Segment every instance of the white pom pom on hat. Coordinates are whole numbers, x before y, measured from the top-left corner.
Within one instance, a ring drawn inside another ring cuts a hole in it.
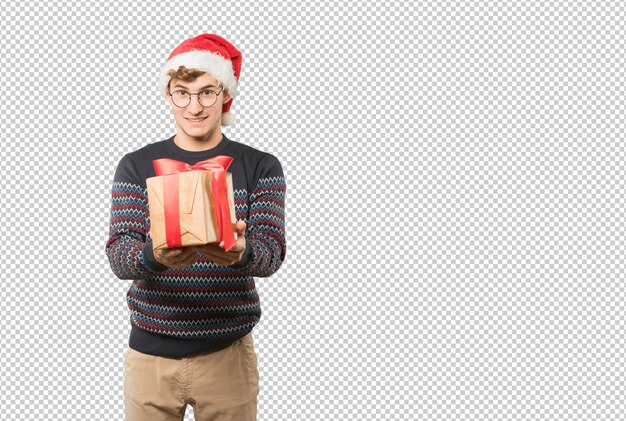
[[[241,67],[241,52],[224,38],[214,34],[203,34],[184,41],[172,51],[161,71],[159,82],[159,90],[165,97],[170,79],[167,73],[171,70],[177,70],[181,65],[191,69],[196,69],[210,74],[214,77],[224,86],[231,98],[228,102],[223,104],[221,125],[230,125],[234,123],[234,116],[230,111],[230,107],[238,92],[238,83]]]

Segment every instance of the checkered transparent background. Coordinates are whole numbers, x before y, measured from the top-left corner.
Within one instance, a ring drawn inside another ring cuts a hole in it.
[[[227,3],[197,2],[89,3],[9,1],[2,9],[0,70],[2,127],[1,256],[0,414],[2,419],[115,420],[123,418],[122,364],[130,327],[124,295],[130,284],[112,275],[104,250],[108,232],[111,184],[115,168],[123,154],[173,135],[174,122],[157,90],[158,72],[170,51],[184,39],[205,32],[218,32],[244,53],[239,95],[232,108],[239,124],[223,131],[231,138],[277,155],[287,179],[287,259],[277,275],[257,281],[264,315],[254,331],[261,378],[258,420],[618,420],[625,415],[624,213],[625,7],[618,1],[534,2],[381,2],[371,3],[299,2]],[[184,420],[194,419],[191,406]]]

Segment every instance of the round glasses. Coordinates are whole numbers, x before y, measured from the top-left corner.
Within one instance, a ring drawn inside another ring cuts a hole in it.
[[[209,107],[213,106],[216,102],[218,97],[224,89],[223,85],[218,93],[214,91],[209,89],[205,89],[198,93],[192,94],[185,90],[177,90],[170,93],[173,102],[177,107],[184,108],[188,106],[191,102],[191,98],[193,95],[197,95],[199,103],[204,107]]]

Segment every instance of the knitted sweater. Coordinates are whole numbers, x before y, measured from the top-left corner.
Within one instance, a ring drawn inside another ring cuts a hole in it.
[[[131,326],[129,346],[139,352],[170,358],[179,358],[225,347],[250,332],[258,322],[262,313],[254,277],[269,277],[279,269],[286,253],[284,206],[286,186],[281,165],[275,156],[231,140],[224,135],[219,144],[210,150],[194,152],[181,149],[171,138],[150,144],[121,158],[113,178],[109,238],[106,244],[106,252],[113,272],[118,278],[133,280],[126,296]],[[230,266],[217,266],[205,254],[199,254],[194,264],[184,269],[168,268],[155,259],[149,231],[150,225],[146,178],[155,176],[152,159],[169,158],[192,164],[217,155],[226,155],[234,158],[228,170],[232,174],[236,219],[246,221],[246,249],[240,262]]]

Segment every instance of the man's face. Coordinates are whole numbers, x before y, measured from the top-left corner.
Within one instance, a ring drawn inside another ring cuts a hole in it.
[[[204,74],[192,82],[186,82],[176,79],[170,79],[169,91],[166,97],[171,106],[177,127],[177,131],[184,133],[188,137],[198,140],[209,140],[216,130],[220,132],[222,108],[223,102],[231,99],[229,97],[225,97],[225,93],[218,81],[209,74]],[[200,104],[198,95],[191,95],[191,101],[188,106],[181,108],[173,103],[171,94],[177,91],[185,91],[191,94],[200,93],[208,89],[220,93],[215,103],[211,107],[206,107]]]

